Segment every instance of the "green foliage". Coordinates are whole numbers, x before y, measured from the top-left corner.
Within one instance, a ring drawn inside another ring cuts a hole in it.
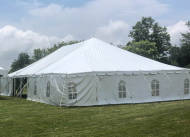
[[[146,40],[145,41],[133,42],[129,42],[126,47],[123,48],[129,51],[140,55],[146,57],[153,59],[156,59],[157,58],[159,53],[158,52],[157,47],[154,45],[157,45],[153,42],[150,42]]]
[[[47,54],[46,50],[44,49],[34,49],[32,58],[34,62],[35,61],[36,61],[46,56]]]
[[[170,56],[169,55],[169,60],[172,65],[178,66],[179,65],[178,61],[179,63],[179,58],[180,54],[181,50],[180,52],[180,47],[174,46],[170,48],[169,52]]]
[[[170,53],[170,59],[172,64],[181,66],[182,67],[188,67],[189,63],[190,65],[190,20],[189,22],[188,20],[187,25],[189,29],[189,31],[186,33],[182,33],[181,46],[179,47],[175,47],[171,48]]]
[[[157,43],[156,44],[156,46],[160,55],[160,59],[161,58],[166,56],[168,52],[171,47],[170,39],[170,35],[168,34],[167,29],[166,27],[162,27],[158,25],[160,24],[156,23],[153,26],[153,31],[151,35],[151,40],[149,41]]]
[[[31,62],[30,56],[26,53],[21,53],[19,54],[17,59],[12,62],[14,63],[12,63],[10,72],[13,72],[25,67],[30,64],[31,64],[32,60]]]
[[[190,21],[189,21],[185,24],[188,26],[189,30],[187,33],[182,33],[182,39],[181,40],[182,46],[190,46]]]
[[[153,26],[154,20],[150,17],[142,17],[141,21],[138,21],[135,26],[132,27],[132,31],[130,31],[129,38],[130,36],[133,40],[134,41],[138,42],[141,41],[146,40],[150,41],[151,39],[151,32],[153,28]]]
[[[182,33],[181,46],[181,50],[180,54],[181,52],[179,59],[180,57],[179,62],[180,66],[182,66],[182,67],[187,65],[190,64],[190,21],[188,21],[187,23],[188,29],[189,27],[189,32],[185,33]]]
[[[115,105],[111,106],[85,107],[76,107],[72,108],[64,107],[57,107],[39,103],[29,101],[22,99],[10,97],[0,97],[0,137],[188,137],[190,134],[190,108],[190,100],[181,101],[165,102],[158,103]]]
[[[144,17],[140,20],[142,21],[138,21],[135,26],[133,26],[131,31],[129,35],[129,37],[131,37],[133,42],[138,42],[148,40],[146,41],[154,42],[157,48],[159,55],[157,59],[158,60],[159,60],[167,55],[168,51],[171,46],[170,40],[170,36],[167,31],[167,28],[165,27],[161,27],[155,20],[150,17]]]
[[[180,50],[178,56],[178,60],[179,66],[184,67],[189,64],[190,64],[190,45],[182,45],[180,48]]]

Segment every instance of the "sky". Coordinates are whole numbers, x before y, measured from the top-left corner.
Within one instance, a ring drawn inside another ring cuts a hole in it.
[[[179,45],[180,41],[181,33],[186,33],[188,29],[185,24],[190,18],[190,7],[189,9],[190,1],[188,0],[8,0],[10,1],[0,0],[0,66],[8,69],[13,61],[17,57],[20,52],[27,52],[31,54],[33,49],[38,48],[44,48],[51,47],[52,45],[61,41],[80,40],[86,40],[92,37],[95,37],[110,43],[119,44],[126,44],[130,39],[128,35],[132,27],[138,21],[144,16],[147,17],[152,16],[160,25],[168,27],[168,32],[171,36],[171,41],[173,45]]]

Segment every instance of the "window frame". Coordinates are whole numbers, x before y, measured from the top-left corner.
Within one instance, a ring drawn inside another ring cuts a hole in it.
[[[155,79],[151,81],[151,85],[152,95],[153,96],[155,97],[160,95],[160,84],[159,80]]]
[[[33,91],[34,95],[37,95],[37,80],[35,78],[34,83],[34,93]]]
[[[187,95],[189,94],[190,82],[188,78],[184,80],[184,94]]]
[[[46,97],[50,97],[51,88],[51,84],[49,80],[47,83],[46,92]]]
[[[68,99],[71,100],[77,100],[78,94],[76,87],[76,84],[74,82],[70,81],[67,85],[68,93]]]
[[[127,97],[126,86],[126,82],[124,80],[120,80],[119,84],[118,85],[118,96],[121,100],[122,99]]]

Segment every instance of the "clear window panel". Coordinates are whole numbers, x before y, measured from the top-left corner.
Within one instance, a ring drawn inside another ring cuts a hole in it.
[[[123,98],[126,98],[126,92],[123,92]]]
[[[119,92],[119,98],[122,98],[122,92]]]

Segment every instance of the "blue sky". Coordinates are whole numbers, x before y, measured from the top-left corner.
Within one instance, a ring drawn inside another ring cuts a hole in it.
[[[2,26],[8,24],[17,24],[21,19],[23,17],[28,15],[27,13],[30,9],[42,6],[46,6],[53,3],[57,4],[64,7],[78,7],[82,6],[87,3],[94,0],[44,0],[8,0],[10,1],[4,0],[0,0],[0,25]],[[161,21],[160,23],[164,25],[171,25],[173,22],[177,22],[179,20],[188,20],[190,15],[190,7],[189,9],[190,1],[188,0],[157,0],[160,2],[168,5],[169,9],[168,13],[158,17],[154,17],[159,21],[160,20]]]
[[[48,47],[60,41],[79,40],[84,40],[92,37],[96,37],[105,41],[117,44],[126,44],[129,40],[128,35],[131,28],[142,16],[151,16],[163,26],[166,26],[171,36],[171,41],[173,45],[180,45],[180,33],[188,30],[185,24],[186,21],[190,19],[190,7],[189,9],[190,1],[188,0],[0,0],[0,45],[1,49],[0,54],[0,66],[8,68],[13,60],[15,59],[20,52],[26,52],[31,53],[34,48],[43,48]]]
[[[6,23],[14,24],[18,21],[24,16],[27,16],[27,10],[40,6],[44,6],[49,4],[54,3],[64,6],[69,7],[77,7],[82,5],[91,0],[0,0],[0,10],[1,26],[4,25],[8,24]]]
[[[190,7],[189,9],[190,1],[188,0],[158,0],[161,2],[168,4],[169,8],[169,12],[162,17],[164,18],[168,18],[168,20],[171,20],[170,24],[165,24],[167,25],[171,25],[173,22],[172,21],[176,22],[180,20],[188,20],[190,17]]]
[[[4,0],[0,0],[0,13],[1,23],[3,22],[4,24],[8,23],[12,23],[12,24],[16,23],[13,21],[19,21],[19,19],[26,15],[27,15],[27,10],[34,7],[43,6],[54,3],[65,7],[79,7],[93,0],[44,0],[8,0],[10,1]],[[165,14],[161,19],[164,18],[169,18],[175,21],[182,19],[185,20],[189,19],[190,14],[190,7],[189,9],[190,1],[188,0],[159,0],[161,3],[168,4],[168,5],[170,9],[169,13]],[[159,17],[158,20],[160,20],[160,19]],[[38,3],[39,5],[36,4]]]

